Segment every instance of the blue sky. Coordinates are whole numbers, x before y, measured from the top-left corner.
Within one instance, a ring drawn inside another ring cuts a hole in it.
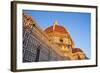
[[[28,10],[24,10],[24,13],[28,14],[26,15],[32,16],[32,17],[41,28],[44,29],[49,26],[54,25],[52,24],[56,21],[58,21],[59,25],[64,26],[70,34],[74,42],[76,48],[80,48],[84,51],[87,56],[87,57],[91,58],[91,37],[90,39],[91,35],[90,37],[91,33],[91,14],[89,13],[84,13],[80,12],[82,13],[76,12],[62,12],[58,11],[60,12],[52,11],[44,11]]]

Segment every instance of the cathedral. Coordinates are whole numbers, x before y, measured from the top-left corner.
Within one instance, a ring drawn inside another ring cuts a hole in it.
[[[43,29],[40,28],[40,27],[31,16],[29,16],[23,13],[23,62],[33,62],[48,61],[56,61],[71,60],[80,60],[87,59],[86,55],[85,54],[82,50],[82,49],[74,47],[75,44],[73,40],[70,35],[70,34],[66,28],[62,26],[56,21],[51,25],[53,26],[48,26],[47,28]]]

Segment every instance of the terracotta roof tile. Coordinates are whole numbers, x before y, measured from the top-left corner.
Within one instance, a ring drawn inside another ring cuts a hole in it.
[[[45,29],[44,31],[47,33],[55,31],[66,34],[67,33],[68,33],[64,27],[63,26],[55,25],[56,26],[51,26]],[[53,28],[53,27],[55,27],[54,31]]]
[[[73,48],[72,51],[72,53],[80,52],[84,52],[79,48]]]

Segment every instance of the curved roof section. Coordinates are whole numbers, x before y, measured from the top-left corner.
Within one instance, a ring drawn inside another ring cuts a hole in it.
[[[62,26],[56,25],[52,26],[51,26],[45,29],[44,31],[47,33],[55,31],[63,34],[68,34],[67,30]]]

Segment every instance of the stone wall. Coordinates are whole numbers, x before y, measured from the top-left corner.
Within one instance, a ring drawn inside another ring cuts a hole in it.
[[[41,37],[37,34],[32,33],[34,32],[36,29],[36,31],[40,32],[41,36],[42,35],[40,31],[35,27],[34,27],[32,28],[27,28],[29,29],[23,28],[23,60],[24,64],[26,62],[31,62],[46,61],[53,61],[64,60],[64,58],[59,55],[53,50],[52,51],[52,47],[49,47],[46,43],[44,39],[44,42],[42,38],[39,38]],[[35,30],[33,29],[35,28]]]

